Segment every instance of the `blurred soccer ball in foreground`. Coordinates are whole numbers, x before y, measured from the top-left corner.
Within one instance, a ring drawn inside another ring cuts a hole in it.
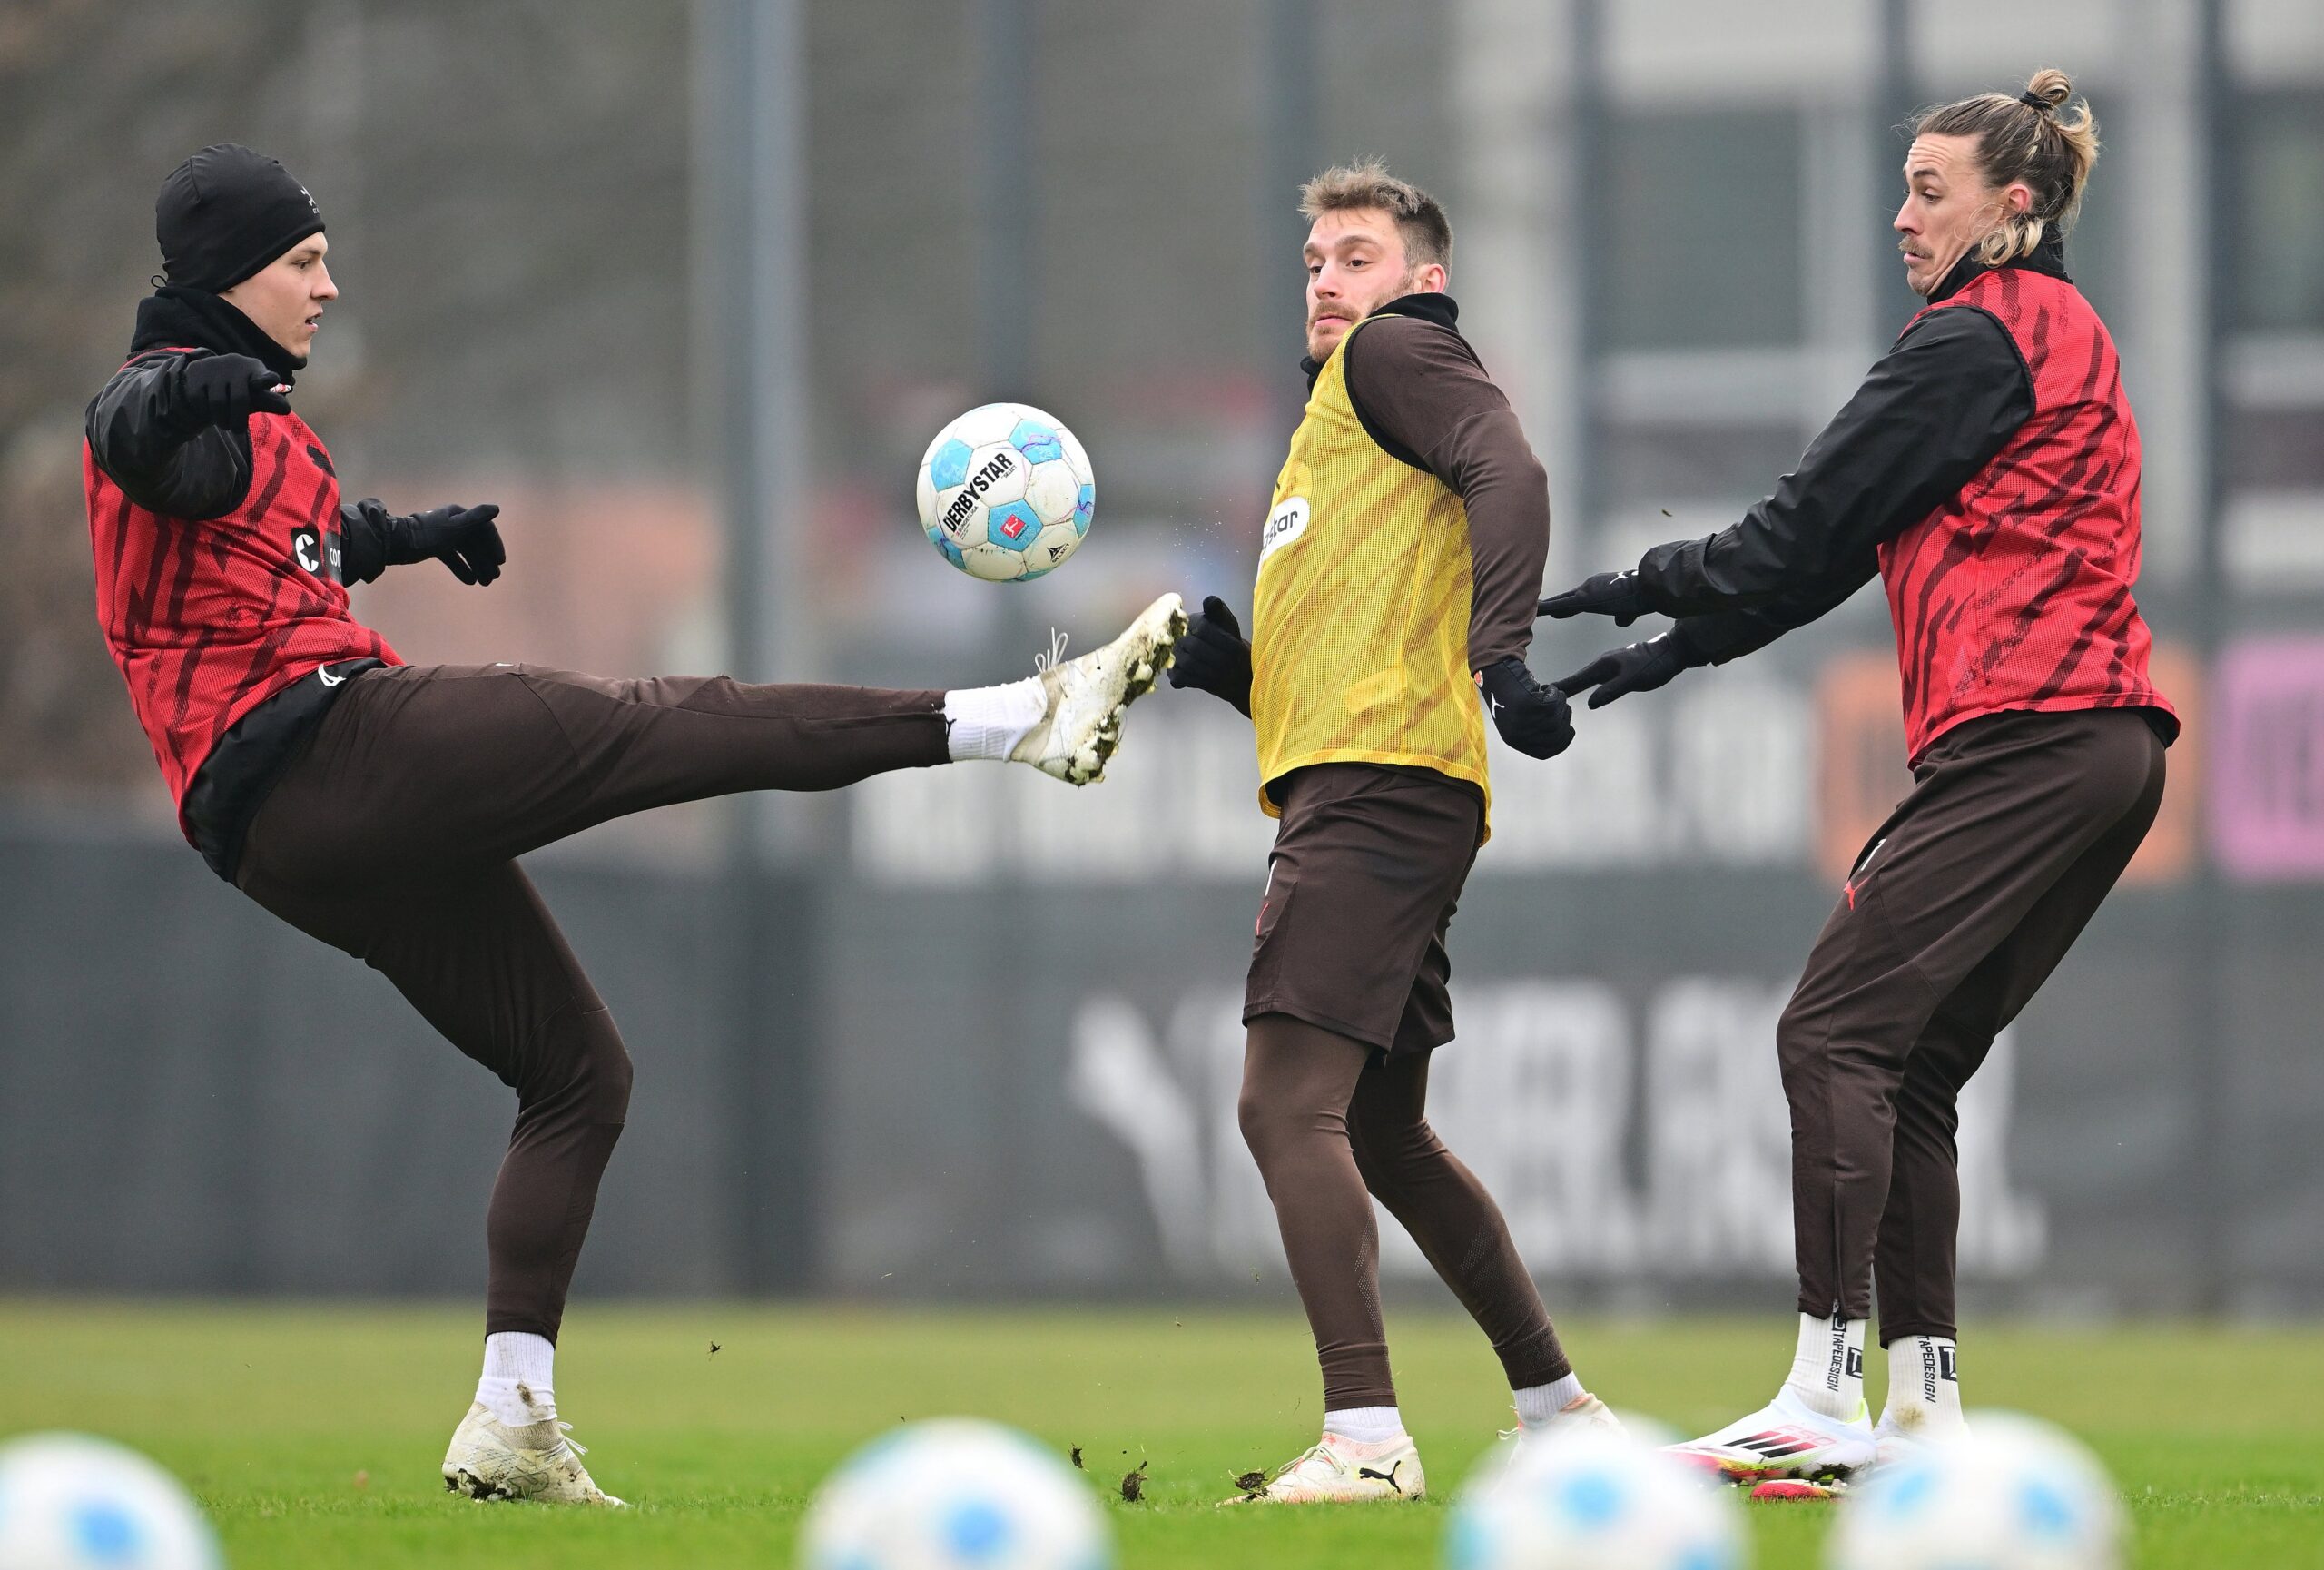
[[[1730,1490],[1707,1488],[1696,1475],[1639,1438],[1591,1430],[1544,1442],[1529,1441],[1486,1460],[1452,1510],[1445,1557],[1446,1570],[1735,1570],[1745,1563],[1743,1539]]]
[[[2126,1515],[2102,1466],[2081,1443],[2052,1426],[2009,1413],[1972,1414],[1966,1434],[1883,1468],[1844,1503],[1829,1542],[1827,1559],[1834,1570],[2115,1570],[2125,1562]]]
[[[215,1570],[222,1563],[213,1535],[187,1491],[166,1471],[133,1451],[105,1441],[69,1434],[41,1434],[0,1445],[0,1570]]]
[[[801,1537],[803,1570],[1104,1570],[1113,1563],[1108,1528],[1087,1484],[1062,1462],[1019,1434],[988,1422],[954,1418],[912,1424],[859,1450],[825,1481],[811,1509]]]
[[[1088,459],[1071,431],[1050,416],[1026,404],[986,404],[960,415],[940,431],[921,459],[916,493],[919,515],[929,538],[953,566],[988,581],[1026,581],[1044,576],[1070,557],[1088,530],[1094,509],[1094,477]]]

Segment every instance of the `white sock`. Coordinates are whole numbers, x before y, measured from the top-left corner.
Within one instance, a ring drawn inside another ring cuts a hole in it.
[[[1802,1314],[1795,1359],[1785,1385],[1816,1413],[1844,1421],[1856,1420],[1863,1409],[1863,1358],[1866,1321],[1838,1317],[1826,1318]]]
[[[1397,1407],[1387,1406],[1326,1411],[1324,1415],[1324,1432],[1362,1444],[1379,1444],[1402,1437],[1405,1432]]]
[[[1559,1413],[1587,1394],[1577,1374],[1570,1372],[1566,1377],[1552,1383],[1513,1390],[1513,1403],[1521,1427],[1528,1429],[1544,1428]]]
[[[1001,686],[946,692],[943,712],[947,724],[948,748],[951,761],[985,760],[1003,761],[1041,718],[1047,707],[1047,696],[1040,679],[1037,676]]]
[[[1906,1430],[1950,1427],[1964,1421],[1957,1374],[1957,1348],[1954,1338],[1929,1336],[1910,1336],[1898,1338],[1888,1347],[1889,1391],[1883,1420],[1887,1426]]]
[[[475,1398],[504,1424],[517,1427],[556,1419],[553,1377],[554,1343],[534,1333],[502,1332],[487,1335],[482,1373]]]

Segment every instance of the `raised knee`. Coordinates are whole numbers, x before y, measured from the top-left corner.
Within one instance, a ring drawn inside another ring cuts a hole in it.
[[[582,1071],[586,1085],[586,1099],[590,1122],[621,1125],[625,1121],[634,1081],[634,1064],[607,1010],[597,1010],[586,1016],[588,1024],[582,1058]]]
[[[564,1112],[589,1124],[619,1126],[625,1122],[634,1080],[634,1066],[608,1010],[602,1007],[565,1016],[546,1043],[531,1083],[519,1086],[520,1101],[528,1106],[554,1103]]]
[[[594,1047],[591,1053],[593,1090],[590,1098],[593,1122],[624,1124],[634,1082],[634,1063],[618,1034],[608,1029],[601,1043]]]

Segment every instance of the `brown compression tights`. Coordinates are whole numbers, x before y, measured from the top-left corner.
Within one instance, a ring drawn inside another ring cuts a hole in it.
[[[1429,1053],[1384,1055],[1364,1044],[1284,1014],[1265,1014],[1250,1021],[1238,1118],[1276,1211],[1292,1275],[1311,1324],[1323,1369],[1327,1411],[1395,1404],[1379,1294],[1374,1196],[1398,1219],[1492,1342],[1513,1389],[1551,1383],[1571,1371],[1548,1315],[1491,1195],[1434,1134],[1424,1117]]]

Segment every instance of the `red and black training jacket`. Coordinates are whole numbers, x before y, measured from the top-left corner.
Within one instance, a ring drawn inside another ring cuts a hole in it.
[[[1895,623],[1909,748],[1914,762],[1945,731],[1981,716],[2007,711],[2140,710],[2167,743],[2177,736],[2177,716],[2150,678],[2151,636],[2132,594],[2141,562],[2139,438],[2110,332],[2065,272],[2054,238],[2030,256],[1994,268],[1971,258],[1958,265],[1773,494],[1718,536],[1655,548],[1640,562],[1640,584],[1653,607],[1680,618],[1669,636],[1689,663],[1725,663],[1833,608],[1876,575],[1885,581]]]
[[[186,403],[180,373],[187,360],[214,352],[251,354],[290,380],[297,363],[217,297],[171,288],[143,303],[133,353],[86,410],[84,470],[100,625],[178,809],[182,828],[216,871],[231,879],[241,833],[288,755],[356,671],[401,661],[382,637],[352,618],[344,578],[377,576],[384,552],[360,511],[342,509],[337,479],[323,443],[297,414],[256,413],[236,429],[210,425]]]

